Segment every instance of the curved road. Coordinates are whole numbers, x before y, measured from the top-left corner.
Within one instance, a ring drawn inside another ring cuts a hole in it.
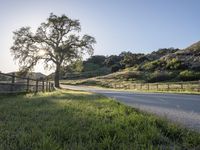
[[[106,89],[94,87],[84,86],[77,86],[61,85],[63,88],[77,90],[82,90],[101,94],[115,99],[120,102],[133,107],[138,108],[143,111],[144,111],[156,114],[160,116],[165,117],[168,119],[181,124],[185,126],[186,127],[200,131],[200,95],[194,95],[178,94],[148,93],[134,92],[118,90]]]

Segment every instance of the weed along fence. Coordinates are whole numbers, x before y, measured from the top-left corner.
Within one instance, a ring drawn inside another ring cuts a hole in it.
[[[139,90],[160,91],[189,91],[200,92],[200,81],[195,81],[197,82],[187,82],[171,83],[108,83],[103,86],[119,89],[132,89]]]
[[[39,80],[30,78],[28,78],[17,76],[13,73],[14,74],[8,74],[0,73],[0,93],[10,93],[27,92],[38,92],[43,91],[41,92],[50,91],[54,90],[54,86],[53,83],[43,79]]]

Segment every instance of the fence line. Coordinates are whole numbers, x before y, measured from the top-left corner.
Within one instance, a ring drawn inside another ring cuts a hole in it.
[[[9,93],[26,92],[38,92],[43,91],[41,92],[49,91],[53,91],[54,89],[54,85],[53,83],[48,81],[49,80],[39,79],[34,79],[25,77],[21,77],[14,74],[15,73],[11,74],[0,73],[0,93]]]
[[[189,91],[200,92],[200,81],[192,83],[193,82],[187,83],[155,83],[107,83],[101,84],[104,86],[119,89],[128,89],[141,90],[145,90],[149,91],[153,90],[160,91]]]

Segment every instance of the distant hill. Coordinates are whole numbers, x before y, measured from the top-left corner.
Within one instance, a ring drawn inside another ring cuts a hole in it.
[[[26,75],[22,77],[28,77],[34,79],[42,79],[43,77],[43,79],[47,77],[47,76],[43,74],[40,72],[33,72],[29,73]],[[9,72],[11,73],[7,73],[10,74],[15,73],[16,75],[23,76],[18,74],[20,73],[18,72]]]
[[[27,75],[27,76],[31,78],[37,79],[46,78],[46,75],[45,75],[40,72],[32,72]]]

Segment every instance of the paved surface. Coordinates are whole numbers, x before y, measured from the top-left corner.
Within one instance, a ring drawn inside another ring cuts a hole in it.
[[[166,117],[166,118],[179,123],[187,127],[200,131],[200,95],[194,95],[178,94],[174,94],[148,93],[132,92],[124,91],[99,88],[94,87],[82,86],[74,86],[62,85],[63,88],[78,90],[83,90],[97,93],[102,94],[109,97],[114,98],[118,101],[130,106],[138,108],[141,110],[156,114],[160,116]]]

